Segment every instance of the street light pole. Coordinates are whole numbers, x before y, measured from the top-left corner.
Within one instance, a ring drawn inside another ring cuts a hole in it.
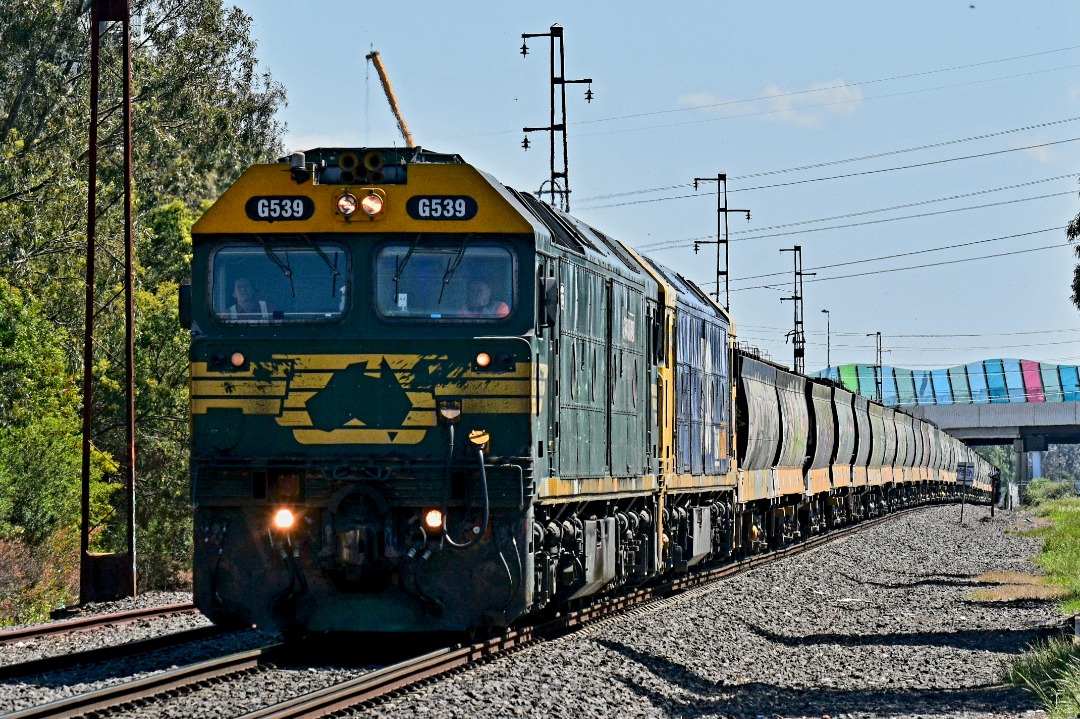
[[[827,371],[831,368],[831,312],[827,309],[822,309],[821,312],[827,315]]]

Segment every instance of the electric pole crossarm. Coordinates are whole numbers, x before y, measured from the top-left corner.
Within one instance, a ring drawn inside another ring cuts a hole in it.
[[[717,201],[717,240],[695,241],[694,246],[695,254],[698,250],[700,245],[711,244],[717,244],[716,290],[715,298],[718,305],[720,301],[720,277],[724,277],[725,300],[724,309],[730,311],[730,292],[729,285],[730,257],[729,252],[727,215],[731,213],[745,213],[748,223],[751,216],[751,211],[747,209],[733,209],[728,207],[727,196],[727,178],[726,173],[718,173],[715,178],[694,178],[694,189],[698,190],[698,184],[702,182],[718,182]],[[723,269],[721,269],[721,244],[724,248],[724,256]]]

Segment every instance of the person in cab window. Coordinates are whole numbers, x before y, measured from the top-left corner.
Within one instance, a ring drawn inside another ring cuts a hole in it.
[[[510,308],[508,304],[502,301],[492,299],[491,287],[483,279],[474,279],[469,283],[466,301],[466,305],[463,316],[474,318],[502,318],[508,316],[510,312]]]
[[[273,305],[267,301],[256,298],[256,294],[249,280],[245,278],[238,278],[235,282],[232,295],[236,302],[228,308],[228,318],[234,320],[262,320],[269,321],[273,316],[275,309]]]

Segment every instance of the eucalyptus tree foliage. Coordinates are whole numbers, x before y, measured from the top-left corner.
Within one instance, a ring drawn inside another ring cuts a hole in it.
[[[181,521],[186,500],[186,336],[176,320],[176,285],[187,280],[190,255],[190,226],[205,205],[233,182],[247,165],[280,156],[283,127],[274,117],[285,101],[284,88],[258,69],[250,18],[219,0],[132,0],[133,135],[136,261],[137,524],[144,533],[139,543],[140,570],[151,577],[158,568],[142,564],[166,559],[174,575],[191,534]],[[64,365],[76,388],[81,376],[85,292],[90,78],[90,0],[3,0],[0,4],[0,266],[0,278],[17,291],[36,316],[50,322],[66,355]],[[99,109],[94,369],[94,445],[106,455],[123,456],[123,364],[124,359],[122,126],[122,36],[118,22],[102,26]],[[57,433],[78,433],[79,394],[74,392],[52,425]],[[99,548],[107,549],[114,532],[108,528],[100,534]]]

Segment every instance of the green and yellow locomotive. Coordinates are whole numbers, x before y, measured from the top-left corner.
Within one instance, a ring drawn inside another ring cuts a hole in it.
[[[888,508],[946,495],[960,450],[937,431],[847,393],[735,351],[730,317],[694,284],[574,218],[503,185],[454,156],[413,149],[327,149],[248,169],[193,227],[192,287],[182,312],[191,331],[192,500],[195,507],[195,602],[213,621],[254,623],[304,631],[422,632],[505,626],[526,614],[689,569],[698,564],[787,542]]]

